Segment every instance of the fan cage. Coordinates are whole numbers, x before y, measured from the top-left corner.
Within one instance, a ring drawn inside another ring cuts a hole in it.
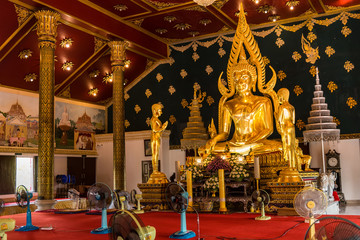
[[[320,190],[316,188],[312,187],[305,187],[296,194],[294,198],[293,204],[296,212],[301,216],[307,219],[311,218],[312,217],[316,218],[322,215],[322,213],[326,210],[327,206],[327,199],[324,193]],[[307,201],[309,201],[311,200],[315,201],[315,208],[313,209],[309,209],[306,205]],[[310,216],[310,213],[314,214],[312,215],[314,216]],[[315,194],[312,197],[311,194]]]
[[[169,207],[169,208],[178,213],[181,213],[186,211],[188,206],[188,198],[183,196],[184,193],[188,194],[187,193],[183,187],[177,183],[170,183],[167,187],[165,192],[166,200]]]
[[[117,240],[119,236],[123,238],[125,240],[135,240],[139,239],[140,240],[140,238],[141,237],[137,238],[135,237],[138,236],[136,229],[140,228],[140,227],[144,229],[144,225],[141,219],[135,214],[131,213],[133,215],[131,216],[130,217],[129,213],[122,211],[118,211],[110,218],[109,225],[111,226],[110,239],[112,239]],[[136,220],[136,221],[132,218],[133,216]],[[138,223],[136,223],[137,220]]]

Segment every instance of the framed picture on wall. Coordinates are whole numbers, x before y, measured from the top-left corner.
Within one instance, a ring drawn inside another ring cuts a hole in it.
[[[151,148],[151,144],[150,139],[146,139],[145,141],[144,139],[144,152],[145,156],[152,156]]]

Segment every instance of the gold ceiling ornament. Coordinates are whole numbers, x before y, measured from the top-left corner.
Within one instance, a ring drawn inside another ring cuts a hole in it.
[[[349,61],[346,61],[344,65],[345,70],[348,72],[349,72],[354,69],[354,65]]]
[[[168,87],[170,88],[168,90],[171,95],[174,95],[172,94],[176,92],[176,90],[172,85]]]
[[[130,95],[126,92],[124,95],[124,100],[127,101],[130,97]]]
[[[97,96],[98,92],[99,92],[98,88],[93,88],[89,90],[88,94],[92,96]]]
[[[18,55],[19,58],[22,59],[27,59],[31,57],[32,55],[32,51],[29,49],[24,49],[26,50],[22,50]]]
[[[96,52],[100,49],[105,45],[107,44],[106,41],[100,38],[96,37],[94,37],[94,52]]]
[[[183,108],[187,107],[189,104],[186,99],[182,99],[181,104]]]
[[[340,124],[340,120],[335,117],[333,117],[333,122],[335,122],[338,127]]]
[[[111,73],[106,73],[104,77],[103,78],[103,82],[107,83],[111,83],[113,80],[113,74]]]
[[[201,19],[200,21],[199,19],[199,24],[201,24],[205,26],[211,23],[212,21],[209,19]]]
[[[173,27],[177,30],[183,30],[181,31],[191,28],[191,25],[187,23],[181,23],[177,24]]]
[[[190,7],[183,10],[190,11],[205,12],[207,12],[207,10],[205,8],[198,5],[197,5]]]
[[[141,108],[137,103],[134,108],[134,109],[137,115],[141,110]]]
[[[218,53],[221,58],[226,54],[226,51],[221,47],[220,49],[219,47]]]
[[[141,27],[143,21],[144,21],[143,17],[142,19],[136,19],[132,21],[131,22],[136,25],[140,27]]]
[[[155,29],[156,32],[162,35],[162,34],[166,34],[164,33],[168,32],[168,30],[163,28],[159,28]]]
[[[206,102],[207,102],[210,107],[214,102],[215,102],[213,98],[211,96],[207,96]]]
[[[148,99],[152,94],[151,90],[150,89],[146,89],[145,94]]]
[[[305,123],[300,119],[298,119],[296,123],[296,125],[300,131],[304,128],[305,128]]]
[[[314,77],[315,77],[317,71],[315,66],[314,65],[310,67],[309,73]]]
[[[31,74],[27,74],[24,78],[25,82],[32,82],[36,80],[37,78],[37,74],[33,73],[29,73]]]
[[[174,16],[170,15],[169,16],[165,16],[163,19],[165,20],[163,21],[166,21],[170,23],[175,21],[176,20],[178,19]]]
[[[180,74],[180,76],[184,79],[188,74],[185,69],[181,69]]]
[[[157,73],[156,78],[159,83],[163,78],[162,74],[161,73]]]
[[[325,52],[328,56],[329,57],[331,57],[334,53],[335,55],[335,50],[330,46],[327,46]]]
[[[192,56],[192,58],[194,61],[195,63],[200,57],[197,52],[194,52]]]
[[[193,0],[194,2],[201,6],[206,7],[214,3],[216,1],[214,0]]]
[[[239,17],[240,13],[240,10],[239,10],[237,11],[236,11],[234,15],[237,17]],[[244,11],[245,16],[249,15],[248,14],[247,11]]]
[[[192,46],[194,52],[197,51],[198,45],[195,41],[194,44]]]
[[[71,98],[71,91],[70,86],[68,87],[58,95],[61,97],[68,98]]]
[[[309,32],[308,36],[307,34],[307,38],[312,44],[313,41],[317,39],[316,33],[315,35],[313,32]]]
[[[208,75],[209,75],[213,72],[213,68],[209,65],[207,65],[205,70]]]
[[[14,4],[14,5],[16,12],[18,19],[17,17],[18,22],[18,26],[20,26],[31,16],[32,12],[26,8],[16,4]]]
[[[337,10],[345,8],[341,6],[336,6],[326,5],[324,6],[329,10]]]
[[[327,87],[331,92],[331,93],[337,89],[338,89],[337,83],[336,85],[333,81],[330,81],[327,86]]]
[[[275,14],[273,14],[269,16],[268,19],[270,21],[275,22],[280,19],[280,16]]]
[[[257,9],[258,13],[262,13],[267,14],[271,11],[274,10],[274,7],[270,5],[266,4],[265,5],[259,6]]]
[[[66,69],[66,71],[70,71],[73,67],[74,65],[71,61],[67,61],[63,63],[62,68],[65,72]]]
[[[146,121],[145,121],[148,127],[149,125],[150,127],[150,121],[151,123],[150,117],[147,117]]]
[[[292,55],[293,60],[296,62],[301,59],[301,55],[296,51],[294,51]]]
[[[65,38],[61,40],[60,45],[62,48],[67,48],[71,47],[71,46],[73,42],[74,41],[70,38]]]
[[[307,57],[306,62],[313,64],[318,60],[316,59],[320,59],[319,52],[319,47],[315,48],[317,49],[311,47],[311,44],[305,38],[302,33],[301,43],[302,45],[302,49],[304,53]]]
[[[127,129],[130,125],[130,122],[126,119],[124,122],[125,129],[126,127]]]
[[[157,8],[160,9],[168,7],[174,6],[180,3],[163,2],[152,0],[144,0],[147,2],[153,5]]]
[[[281,81],[287,77],[286,73],[282,70],[279,70],[277,74],[277,78],[281,79],[279,80]]]
[[[198,34],[199,36],[199,32],[197,31],[191,31],[187,33],[193,37],[197,36]]]
[[[262,0],[250,0],[256,4],[259,4],[261,1]]]
[[[298,85],[296,85],[293,90],[296,95],[298,96],[303,93],[303,89]]]
[[[154,65],[155,61],[152,60],[148,58],[147,57],[146,68],[147,69]]]
[[[352,97],[348,97],[347,101],[346,102],[346,103],[349,107],[351,109],[357,105],[357,101]]]
[[[294,0],[290,0],[286,2],[286,6],[288,6],[290,10],[293,10],[295,7],[299,5],[300,1]]]
[[[170,115],[169,120],[172,125],[176,122],[176,119],[174,115]]]
[[[124,66],[125,68],[129,68],[131,63],[131,60],[127,59],[124,61]]]
[[[352,30],[346,26],[343,26],[342,30],[341,31],[342,34],[346,37],[352,33]]]
[[[95,78],[99,76],[100,72],[99,70],[94,70],[90,72],[89,75],[90,78]]]
[[[124,11],[125,11],[129,8],[124,4],[118,4],[112,7],[114,8],[114,9],[121,12]]]
[[[219,9],[220,9],[230,0],[218,0],[214,2],[213,5],[215,7]]]
[[[265,66],[269,64],[270,62],[271,61],[267,58],[269,57],[263,56],[263,62]]]
[[[281,38],[277,38],[276,42],[275,43],[278,47],[278,48],[282,47],[285,43],[283,39]]]

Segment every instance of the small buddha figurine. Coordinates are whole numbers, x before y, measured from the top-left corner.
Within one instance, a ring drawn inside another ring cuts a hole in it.
[[[302,149],[301,149],[298,144],[299,142],[296,138],[295,143],[296,148],[295,150],[296,156],[297,168],[299,172],[300,170],[301,172],[303,163],[305,166],[304,171],[315,171],[311,169],[310,170],[310,166],[312,157],[309,155],[304,155]]]
[[[160,148],[160,142],[162,133],[166,128],[168,124],[167,120],[163,125],[159,119],[159,118],[162,114],[162,105],[158,104],[153,104],[152,107],[152,113],[153,115],[150,121],[151,129],[152,129],[151,136],[152,163],[153,171],[147,183],[167,183],[168,181],[165,174],[161,172],[158,171],[159,156]]]

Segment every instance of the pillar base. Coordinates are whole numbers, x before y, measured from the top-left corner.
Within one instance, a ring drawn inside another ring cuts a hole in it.
[[[165,174],[161,172],[157,171],[151,174],[149,179],[148,180],[147,184],[165,184],[169,182]]]
[[[287,168],[287,169],[281,171],[278,179],[277,182],[286,183],[303,182],[303,181],[300,176],[299,172],[295,169],[291,168]]]
[[[35,204],[37,207],[36,211],[41,211],[45,210],[54,209],[54,207],[57,202],[58,201],[54,199],[52,200],[37,200],[36,199]]]

